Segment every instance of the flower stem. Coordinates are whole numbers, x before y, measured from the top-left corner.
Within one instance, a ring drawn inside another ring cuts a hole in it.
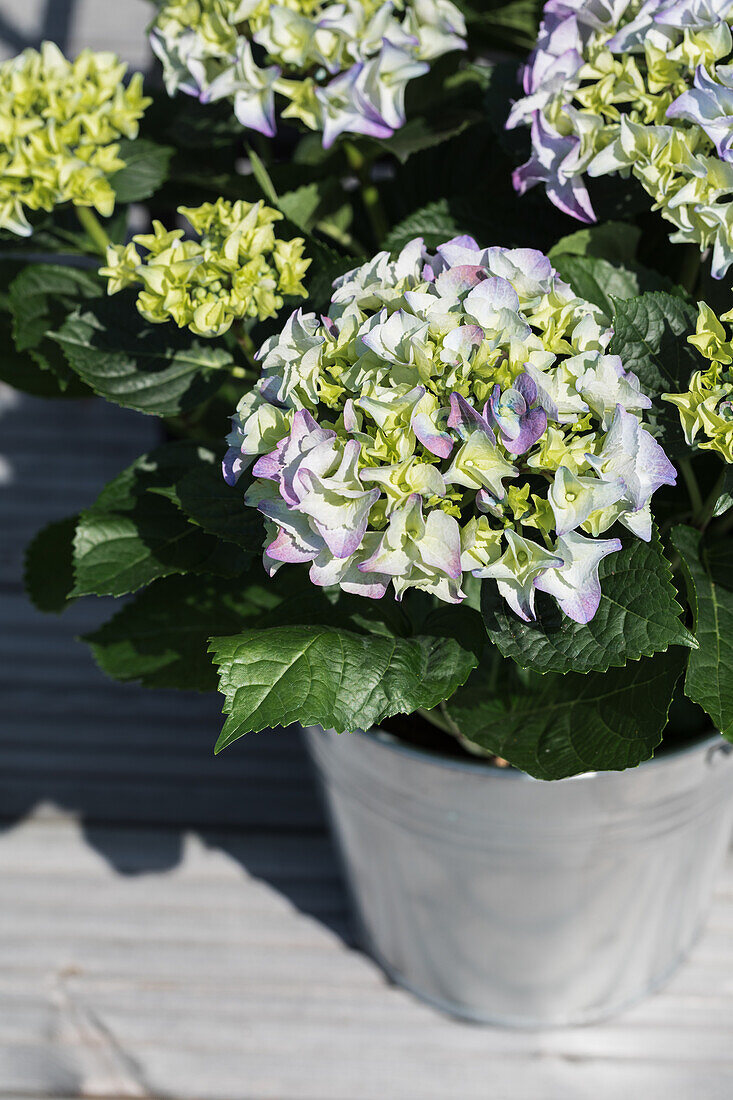
[[[700,517],[704,510],[704,504],[701,492],[690,460],[686,458],[679,460],[679,467],[686,485],[695,518]]]
[[[687,248],[682,263],[679,274],[679,282],[692,298],[694,299],[700,272],[701,264],[701,254],[697,244],[690,244]]]
[[[256,377],[258,377],[260,372],[256,357],[256,349],[250,333],[245,328],[241,321],[235,321],[233,329],[237,342],[243,351],[249,364],[253,369]]]
[[[349,233],[325,219],[316,223],[315,228],[338,243],[338,244],[347,249],[354,255],[360,255],[365,257],[366,253],[360,243]]]
[[[345,152],[349,165],[358,177],[361,183],[361,197],[378,247],[387,235],[388,225],[381,202],[378,186],[372,182],[369,172],[370,165],[367,159],[354,144],[348,141],[345,145]]]
[[[443,712],[442,706],[430,709],[422,708],[418,708],[417,712],[423,719],[443,732],[449,734],[454,735],[454,729],[447,716]]]
[[[78,219],[90,240],[102,256],[106,256],[107,249],[110,243],[109,237],[102,226],[91,208],[83,206],[75,206]]]
[[[716,533],[719,537],[725,534],[733,527],[733,510],[731,510],[719,523],[716,527]]]
[[[703,531],[705,530],[713,518],[715,507],[722,492],[725,480],[726,470],[723,468],[710,494],[704,504],[700,512],[695,518],[697,526]]]
[[[257,373],[238,366],[231,367],[231,372],[232,377],[242,380],[250,381],[256,381],[258,377]]]

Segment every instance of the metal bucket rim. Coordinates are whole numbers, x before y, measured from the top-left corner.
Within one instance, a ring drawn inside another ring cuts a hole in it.
[[[350,735],[362,736],[388,750],[423,763],[446,769],[482,775],[494,779],[499,778],[544,783],[549,781],[536,778],[514,767],[491,767],[485,762],[455,759],[430,750],[417,747],[402,741],[397,737],[377,727],[368,731],[356,730]],[[559,782],[590,780],[601,775],[618,774],[622,771],[633,771],[653,765],[661,766],[675,762],[687,756],[707,751],[717,745],[724,746],[727,751],[733,751],[733,745],[725,741],[719,732],[715,731],[676,749],[666,751],[663,756],[652,757],[630,768],[606,772],[590,771],[552,781]]]

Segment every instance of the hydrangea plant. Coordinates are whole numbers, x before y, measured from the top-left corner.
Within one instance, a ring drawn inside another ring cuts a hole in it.
[[[647,0],[642,4],[624,0],[547,0],[535,49],[523,71],[523,96],[513,106],[506,126],[531,125],[532,155],[514,174],[515,188],[521,193],[542,182],[553,204],[584,223],[596,220],[585,179],[619,173],[637,179],[663,217],[675,227],[670,240],[712,249],[712,273],[721,279],[733,261],[733,69],[731,65],[733,6],[723,0]]]
[[[171,96],[181,91],[207,102],[228,99],[241,126],[272,137],[276,129],[275,96],[286,103],[281,118],[299,120],[309,129],[321,132],[326,148],[343,132],[387,138],[405,123],[404,97],[407,83],[428,72],[431,62],[449,51],[465,48],[465,20],[451,0],[287,0],[275,5],[261,0],[163,0],[151,28],[151,46],[162,62],[166,86]]]
[[[541,779],[634,766],[689,720],[696,733],[714,725],[733,741],[731,404],[733,344],[717,299],[695,303],[665,276],[673,250],[626,221],[563,235],[562,217],[514,195],[503,123],[508,113],[506,67],[476,59],[476,26],[493,26],[494,17],[468,4],[467,50],[442,65],[431,61],[463,43],[463,22],[448,2],[261,4],[192,1],[160,5],[155,32],[169,79],[197,97],[232,99],[246,125],[272,129],[272,93],[290,99],[273,140],[261,133],[254,153],[227,107],[164,95],[140,118],[148,97],[104,55],[67,62],[48,49],[9,65],[14,137],[0,173],[0,187],[13,196],[64,183],[36,208],[20,202],[34,237],[0,228],[2,357],[0,379],[39,395],[95,395],[161,420],[161,444],[121,472],[82,513],[44,528],[29,549],[25,581],[37,606],[55,612],[88,595],[125,599],[112,618],[87,638],[97,661],[110,675],[156,687],[222,691],[226,716],[219,749],[245,733],[298,721],[348,731],[404,718],[482,756],[499,757]],[[671,31],[664,58],[652,51],[662,24],[654,20],[646,46],[614,53],[601,26],[637,27],[648,10],[597,12],[598,26],[558,8],[557,59],[565,36],[580,35],[609,74],[577,83],[575,93],[603,106],[603,156],[626,126],[667,127],[628,113],[694,103],[706,125],[679,115],[668,125],[697,151],[674,166],[706,165],[694,186],[712,186],[729,153],[724,124],[690,77],[699,52],[722,49],[726,16],[694,8],[706,27]],[[570,56],[541,84],[539,54],[533,62],[534,127],[566,125],[558,97]],[[388,139],[411,105],[404,83],[425,66],[419,114]],[[325,152],[289,118],[331,136],[348,129],[355,137]],[[77,88],[59,107],[49,73]],[[689,216],[708,226],[705,203],[694,201]],[[23,142],[39,154],[26,180]],[[582,180],[574,174],[569,192],[583,206]],[[88,168],[99,152],[93,198]],[[622,96],[618,64],[631,82]],[[712,203],[724,219],[727,199]]]

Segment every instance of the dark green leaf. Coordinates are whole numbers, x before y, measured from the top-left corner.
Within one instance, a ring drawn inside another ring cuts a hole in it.
[[[224,711],[228,716],[215,750],[220,751],[245,733],[288,723],[318,724],[342,732],[359,728],[367,729],[389,715],[433,707],[451,695],[477,664],[477,652],[472,648],[473,630],[464,635],[460,627],[451,634],[443,617],[414,637],[398,637],[387,634],[365,634],[327,625],[295,625],[243,631],[232,637],[214,637],[209,648],[220,671],[220,689],[225,696]]]
[[[95,504],[80,515],[74,542],[75,595],[91,594],[120,596],[138,589],[161,577],[190,572],[235,576],[241,573],[252,557],[233,544],[225,543],[190,523],[174,504],[156,491],[174,485],[197,460],[194,444],[171,444],[143,457],[124,471],[105,488]]]
[[[664,277],[632,263],[621,266],[591,255],[573,255],[563,253],[553,256],[554,266],[562,278],[570,284],[576,294],[598,306],[609,323],[614,317],[614,299],[633,299],[644,291],[666,289],[672,285]]]
[[[510,610],[492,582],[482,584],[482,612],[488,634],[504,656],[512,658],[520,667],[540,672],[602,672],[613,666],[619,667],[642,656],[649,656],[675,645],[694,646],[696,642],[681,620],[682,608],[677,602],[669,566],[656,533],[649,544],[636,540],[628,543],[624,549],[603,559],[599,567],[602,595],[598,611],[589,624],[580,625],[561,613],[555,601],[541,593],[537,594],[537,621],[526,623]]]
[[[88,394],[88,390],[69,366],[60,348],[48,335],[63,323],[70,312],[78,307],[80,303],[100,297],[104,293],[101,280],[95,271],[69,265],[34,264],[25,268],[10,284],[8,303],[13,319],[13,335],[17,353],[27,352],[39,369],[55,374],[57,381],[56,392],[70,390],[70,395]]]
[[[433,116],[412,118],[389,138],[377,140],[376,144],[393,155],[403,164],[414,154],[439,145],[456,137],[483,119],[480,113],[457,110],[445,112],[438,117]]]
[[[678,411],[672,404],[661,399],[661,393],[685,390],[692,372],[701,366],[701,360],[686,339],[687,334],[695,330],[696,309],[683,299],[664,292],[651,292],[629,300],[614,302],[613,335],[608,352],[621,356],[624,367],[638,377],[643,390],[654,402],[648,414],[648,419],[668,454],[687,453],[689,449],[682,431]]]
[[[74,585],[73,566],[73,541],[79,516],[73,516],[48,525],[39,531],[26,550],[24,578],[26,592],[36,607],[45,613],[58,613],[64,610],[68,605]]]
[[[384,248],[394,252],[398,251],[414,238],[423,237],[428,248],[434,247],[461,233],[461,226],[450,209],[448,199],[441,199],[418,210],[393,228],[384,241]]]
[[[506,2],[499,0],[475,0],[471,3],[466,0],[458,0],[458,6],[466,16],[470,41],[474,46],[482,39],[488,48],[496,50],[499,45],[521,50],[530,49],[535,43],[542,4],[537,0],[510,0]]]
[[[277,193],[267,169],[262,159],[249,146],[247,150],[254,176],[264,195],[267,202],[276,207],[280,204]]]
[[[279,199],[279,208],[290,222],[303,232],[310,233],[316,223],[323,214],[324,210],[332,208],[336,199],[336,206],[342,193],[337,181],[333,178],[308,182],[295,190],[282,194]]]
[[[217,685],[217,675],[207,651],[208,639],[220,630],[238,631],[245,620],[261,613],[262,608],[256,599],[249,599],[247,589],[232,585],[231,580],[186,576],[159,580],[137,595],[104,625],[83,639],[91,646],[95,659],[104,672],[119,681],[139,681],[146,687],[204,691],[214,691]]]
[[[10,386],[32,396],[45,398],[76,397],[91,393],[78,379],[74,378],[72,382],[65,390],[61,390],[59,379],[55,374],[41,368],[28,352],[19,352],[14,349],[11,328],[11,316],[6,313],[0,313],[0,346],[3,350],[0,354],[0,380]]]
[[[634,261],[638,244],[642,231],[634,225],[612,221],[584,228],[564,237],[553,246],[548,255],[553,262],[561,255],[585,256],[601,258],[611,262],[623,264]]]
[[[71,367],[99,395],[122,406],[161,416],[172,416],[191,409],[215,391],[224,379],[218,372],[232,363],[232,355],[219,344],[192,335],[169,324],[151,325],[140,316],[130,295],[122,294],[110,299],[101,299],[75,312],[53,337],[61,346]]]
[[[103,296],[103,287],[97,272],[71,266],[48,264],[36,264],[25,268],[10,285],[9,303],[14,319],[14,332],[17,348],[23,350],[38,347],[52,325],[53,303],[63,303],[65,316],[81,299],[97,298]]]
[[[614,335],[608,351],[620,356],[626,369],[635,372],[648,396],[658,397],[661,393],[686,389],[691,373],[700,367],[701,363],[692,347],[687,343],[686,336],[694,331],[697,313],[694,307],[680,297],[657,291],[614,303],[613,323]]]
[[[139,138],[134,140],[124,140],[120,142],[120,158],[125,161],[125,167],[110,177],[110,183],[114,190],[119,203],[139,202],[152,196],[167,178],[170,160],[174,151],[171,147],[159,145],[146,139]]]
[[[358,262],[352,256],[346,256],[313,237],[308,237],[305,246],[305,255],[311,259],[312,263],[305,276],[305,283],[308,293],[310,310],[330,302],[333,282],[338,276],[355,267]]]
[[[478,670],[448,704],[449,714],[463,735],[487,752],[500,757],[538,779],[554,780],[591,771],[624,770],[651,757],[663,734],[675,686],[684,665],[680,652],[671,652],[603,673],[549,677],[530,689],[500,696],[487,691]]]
[[[688,697],[703,707],[724,737],[733,741],[733,546],[729,540],[707,549],[700,531],[684,526],[676,526],[671,535],[673,544],[680,555],[687,585],[699,648],[690,655],[685,683],[685,691]]]
[[[263,542],[263,523],[261,514],[255,509],[245,506],[243,502],[244,491],[241,484],[237,487],[228,486],[222,476],[220,457],[210,450],[199,448],[196,462],[174,486],[163,491],[193,523],[212,534],[236,544],[250,553],[259,553]]]
[[[723,515],[733,507],[733,468],[728,464],[725,468],[723,483],[721,493],[716,502],[713,514],[716,518]]]

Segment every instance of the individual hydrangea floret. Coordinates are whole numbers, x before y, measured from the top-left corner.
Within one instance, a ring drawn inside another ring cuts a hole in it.
[[[107,252],[107,265],[99,272],[108,279],[108,294],[113,294],[131,285],[142,285],[137,301],[138,310],[149,322],[160,323],[171,320],[201,336],[220,336],[237,320],[252,318],[263,319],[276,316],[286,296],[306,296],[302,280],[311,261],[303,256],[304,239],[281,240],[275,237],[273,225],[283,215],[261,203],[220,200],[194,208],[179,207],[178,212],[186,218],[200,239],[185,238],[183,229],[168,231],[158,220],[153,222],[153,233],[136,235],[128,245],[111,245]]]
[[[260,350],[262,377],[237,407],[223,473],[232,486],[251,467],[244,503],[259,509],[266,519],[265,567],[271,575],[285,563],[309,564],[312,583],[380,599],[390,588],[398,600],[412,587],[453,603],[463,600],[465,574],[492,581],[513,611],[525,621],[534,618],[537,589],[549,594],[569,618],[584,624],[594,616],[600,600],[599,563],[622,547],[618,538],[597,538],[618,522],[644,541],[652,537],[650,500],[657,487],[675,484],[675,471],[642,419],[651,403],[619,358],[606,350],[612,335],[595,306],[579,297],[557,276],[548,257],[530,249],[481,248],[471,237],[457,237],[428,254],[421,239],[413,240],[394,261],[386,252],[336,281],[327,316],[298,312]]]
[[[33,233],[26,211],[52,211],[56,205],[68,202],[84,207],[94,207],[102,216],[109,216],[114,210],[115,194],[108,179],[126,165],[119,155],[119,138],[134,139],[138,133],[138,123],[151,100],[142,96],[142,75],[134,74],[126,87],[121,84],[127,68],[113,53],[84,50],[73,62],[66,59],[54,43],[44,42],[40,51],[29,49],[0,65],[0,227],[23,237]]]
[[[733,310],[721,315],[720,320],[706,303],[700,303],[695,336],[689,337],[689,341],[710,363],[708,369],[692,373],[688,389],[685,393],[663,395],[665,399],[677,406],[683,431],[688,444],[695,444],[702,449],[718,452],[727,464],[733,463],[733,339],[729,337],[722,322],[733,323]]]
[[[287,102],[281,117],[299,119],[310,129],[322,132],[324,147],[329,147],[340,133],[347,132],[386,138],[405,123],[404,100],[407,83],[428,72],[431,61],[450,51],[465,48],[465,20],[450,0],[287,0],[273,4],[264,0],[163,0],[151,30],[152,48],[161,61],[169,95],[182,91],[205,102],[229,99],[240,124],[272,137],[276,130],[275,95]]]
[[[733,47],[733,0],[552,0],[547,0],[536,46],[523,73],[524,96],[514,104],[506,126],[531,125],[532,155],[514,174],[515,188],[521,193],[542,182],[550,199],[563,211],[584,222],[596,221],[585,178],[616,174],[635,177],[651,197],[653,205],[675,227],[670,240],[712,249],[712,272],[719,279],[733,262],[733,66],[729,63]]]

